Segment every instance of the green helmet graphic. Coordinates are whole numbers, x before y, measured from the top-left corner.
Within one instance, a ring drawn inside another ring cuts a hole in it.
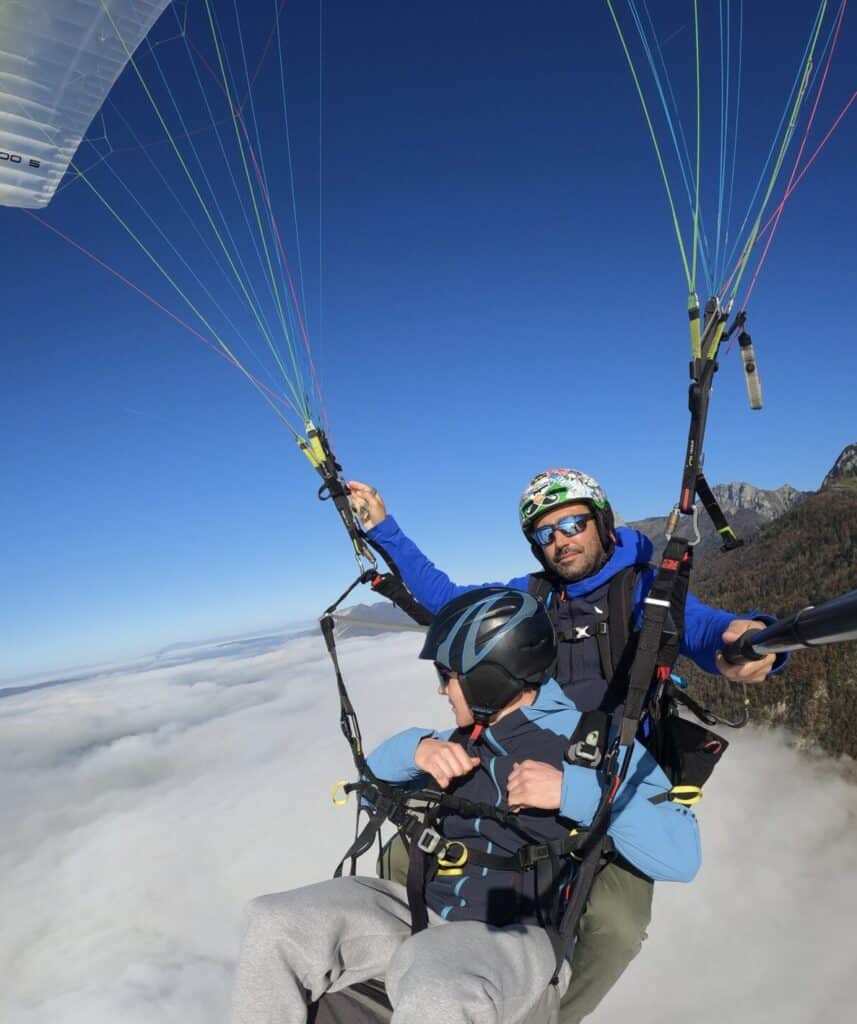
[[[563,505],[575,503],[583,503],[590,507],[595,514],[600,539],[605,550],[610,550],[613,542],[612,535],[614,520],[610,505],[606,495],[597,480],[582,471],[565,467],[546,469],[532,479],[522,492],[519,502],[519,514],[521,526],[525,535],[530,540],[533,523],[543,514]]]

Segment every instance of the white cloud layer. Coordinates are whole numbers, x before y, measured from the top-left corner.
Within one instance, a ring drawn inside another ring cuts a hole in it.
[[[338,729],[339,709],[332,672],[321,638],[309,635],[272,649],[202,650],[186,664],[119,671],[0,698],[0,1021],[16,1024],[210,1024],[226,1020],[243,904],[255,895],[327,878],[347,845],[353,828],[353,808],[335,809],[329,798],[334,781],[354,775],[347,746]],[[592,1021],[602,1024],[645,1018],[665,1023],[731,1021],[788,1024],[851,1019],[856,958],[852,928],[857,916],[857,789],[839,765],[791,750],[783,734],[737,733],[700,809],[704,848],[704,870],[691,886],[658,885],[653,923],[643,952]],[[449,709],[435,694],[431,668],[416,661],[418,635],[398,634],[342,641],[339,654],[368,747],[407,724],[447,725]]]

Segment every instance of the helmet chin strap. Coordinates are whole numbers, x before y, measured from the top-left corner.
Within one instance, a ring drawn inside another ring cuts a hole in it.
[[[472,738],[476,738],[484,729],[490,725],[491,719],[500,709],[491,709],[483,708],[475,709],[471,706],[469,707],[474,719],[473,733],[471,733]]]

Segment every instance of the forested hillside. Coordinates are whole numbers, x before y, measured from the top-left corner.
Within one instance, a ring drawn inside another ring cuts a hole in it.
[[[692,589],[705,602],[731,610],[746,611],[756,608],[783,616],[857,588],[857,446],[848,447],[824,482],[823,488],[759,530],[742,548],[728,553],[700,551],[694,570]],[[794,653],[785,671],[762,686],[748,687],[753,719],[787,724],[808,744],[816,744],[832,754],[847,754],[857,759],[857,641]],[[677,668],[691,682],[692,693],[714,710],[733,715],[743,702],[743,689],[709,679],[683,658]]]

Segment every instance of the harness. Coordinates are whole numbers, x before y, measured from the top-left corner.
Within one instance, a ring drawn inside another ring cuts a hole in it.
[[[664,670],[675,661],[683,630],[689,565],[680,583],[674,584],[665,600],[669,602],[656,658],[660,670],[649,682],[636,738],[645,745],[673,784],[669,793],[653,799],[655,803],[666,799],[692,806],[702,798],[702,784],[709,778],[729,742],[700,725],[680,717],[679,710],[683,707],[708,727],[717,724],[739,727],[746,723],[746,711],[742,720],[731,721],[713,714],[684,692],[680,678]],[[603,760],[612,712],[625,704],[640,633],[634,627],[634,595],[642,572],[653,567],[647,562],[622,568],[608,583],[606,602],[592,631],[581,637],[581,627],[563,628],[559,623],[565,596],[556,578],[546,572],[531,574],[527,592],[543,602],[557,630],[558,644],[594,639],[607,689],[601,709],[584,712],[570,745],[569,761],[598,769]]]
[[[426,885],[436,877],[462,876],[467,865],[502,872],[533,873],[534,895],[542,925],[548,932],[557,954],[557,971],[562,966],[565,944],[560,932],[561,917],[564,907],[564,897],[559,883],[567,881],[569,858],[574,858],[585,845],[587,830],[574,828],[567,836],[543,842],[527,842],[511,855],[496,855],[471,847],[459,839],[449,839],[442,834],[443,820],[448,815],[471,818],[491,819],[514,831],[523,838],[530,838],[520,826],[518,815],[490,804],[465,799],[454,794],[430,789],[406,790],[375,778],[367,767],[368,776],[351,783],[338,783],[334,792],[335,802],[342,804],[350,793],[356,793],[360,800],[358,814],[365,813],[368,819],[335,869],[334,877],[341,876],[346,862],[350,860],[350,874],[356,874],[356,861],[379,839],[382,826],[387,822],[393,824],[408,847],[409,861],[406,887],[413,935],[428,927],[428,911],[425,895]],[[341,790],[345,798],[336,797]]]
[[[575,827],[567,836],[544,842],[526,842],[512,855],[503,856],[474,849],[459,840],[446,838],[442,833],[443,818],[448,815],[495,820],[528,841],[531,837],[521,828],[518,814],[486,803],[472,801],[448,792],[430,789],[407,789],[377,779],[366,761],[357,717],[342,676],[335,647],[334,621],[329,609],[319,622],[335,672],[340,701],[340,727],[350,747],[359,778],[355,782],[339,781],[333,788],[333,802],[342,806],[353,792],[359,797],[356,836],[334,871],[334,878],[342,875],[346,862],[350,861],[349,874],[356,874],[357,860],[379,839],[382,826],[389,821],[404,839],[409,851],[407,893],[414,935],[428,926],[428,910],[425,898],[426,884],[436,876],[463,875],[465,865],[510,872],[534,873],[535,900],[540,919],[551,940],[556,956],[556,978],[568,953],[569,937],[563,921],[573,884],[568,880],[570,860],[582,860],[591,830]],[[600,843],[598,857],[605,860],[613,854],[612,841],[605,835]],[[367,822],[359,829],[360,813],[367,814]]]

